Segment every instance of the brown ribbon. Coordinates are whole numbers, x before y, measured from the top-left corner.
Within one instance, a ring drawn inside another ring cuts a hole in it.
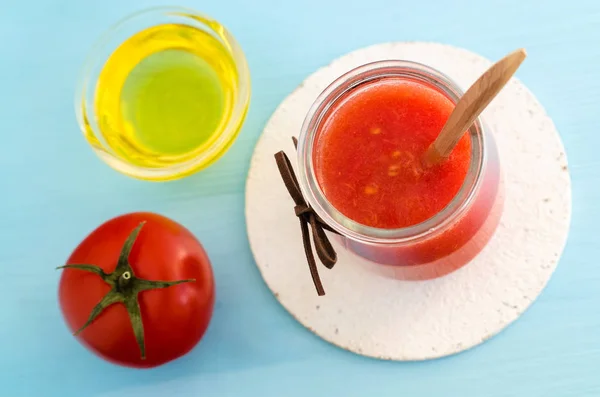
[[[276,162],[284,183],[290,195],[296,204],[294,208],[295,212],[300,221],[303,243],[312,279],[319,296],[326,295],[320,278],[311,246],[308,225],[310,224],[312,232],[315,249],[318,257],[325,267],[329,269],[333,268],[337,260],[337,255],[324,230],[339,234],[325,223],[308,204],[305,200],[301,192],[299,184],[289,159],[283,150],[275,154]],[[293,137],[294,144],[297,148],[297,140]]]

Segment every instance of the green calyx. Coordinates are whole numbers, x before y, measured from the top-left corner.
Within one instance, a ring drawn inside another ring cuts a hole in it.
[[[141,222],[131,233],[126,240],[121,250],[116,268],[112,273],[107,274],[98,266],[87,264],[73,264],[57,267],[57,269],[76,269],[97,274],[112,288],[100,301],[92,310],[88,319],[73,335],[77,335],[92,323],[105,309],[114,304],[121,303],[125,306],[139,347],[142,359],[146,359],[144,332],[139,303],[138,300],[138,294],[143,291],[164,288],[183,283],[190,282],[195,282],[195,279],[190,279],[174,281],[154,281],[142,279],[136,277],[130,264],[128,258],[134,243],[139,233],[145,222]]]

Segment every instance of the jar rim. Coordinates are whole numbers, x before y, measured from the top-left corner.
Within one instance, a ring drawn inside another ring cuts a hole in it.
[[[98,156],[109,165],[120,172],[136,178],[150,180],[163,180],[186,176],[207,166],[218,159],[237,138],[247,114],[250,100],[251,82],[249,69],[245,55],[235,37],[218,21],[209,16],[188,8],[175,6],[155,6],[134,12],[115,22],[95,41],[85,59],[77,83],[74,101],[76,118],[81,131]],[[123,42],[144,29],[169,23],[182,23],[205,30],[219,40],[227,49],[237,70],[238,78],[233,108],[226,124],[216,140],[200,153],[180,163],[156,168],[137,165],[122,158],[106,142],[95,118],[94,100],[98,76],[108,58]],[[124,34],[125,30],[133,33]]]
[[[343,74],[326,87],[313,103],[304,120],[298,140],[298,171],[300,188],[306,200],[323,221],[343,236],[366,243],[385,244],[395,244],[415,241],[442,232],[467,210],[481,186],[487,160],[484,124],[479,116],[468,130],[471,140],[471,159],[466,176],[458,192],[444,208],[433,216],[420,223],[406,227],[390,229],[377,228],[361,224],[344,215],[329,202],[317,181],[313,158],[315,138],[325,115],[340,98],[360,85],[387,77],[406,78],[432,85],[443,93],[456,104],[464,92],[452,79],[436,69],[420,63],[406,60],[382,60],[361,65]]]

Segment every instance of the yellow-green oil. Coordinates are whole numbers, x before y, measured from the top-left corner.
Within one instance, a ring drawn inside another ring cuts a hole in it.
[[[221,41],[203,30],[186,25],[164,24],[143,30],[128,39],[115,50],[104,65],[97,81],[95,103],[95,110],[99,129],[107,145],[126,162],[140,167],[161,168],[177,165],[198,157],[224,133],[234,105],[238,83],[237,69],[230,52]]]

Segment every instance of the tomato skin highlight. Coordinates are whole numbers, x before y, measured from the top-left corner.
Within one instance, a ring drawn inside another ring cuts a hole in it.
[[[121,303],[111,305],[77,336],[78,340],[92,352],[112,363],[137,368],[149,368],[161,365],[187,354],[201,340],[209,325],[214,310],[215,296],[214,277],[210,261],[202,245],[190,231],[175,221],[158,214],[146,212],[137,212],[122,215],[109,220],[92,231],[75,249],[65,264],[90,264],[98,266],[108,274],[115,269],[123,245],[128,236],[141,222],[145,222],[131,250],[129,262],[136,277],[151,280],[170,281],[195,278],[195,282],[189,282],[162,289],[143,291],[138,296],[145,336],[146,358],[142,360],[127,311]],[[59,284],[59,304],[65,321],[72,332],[78,330],[87,320],[92,310],[112,288],[97,275],[76,269],[64,269]]]

